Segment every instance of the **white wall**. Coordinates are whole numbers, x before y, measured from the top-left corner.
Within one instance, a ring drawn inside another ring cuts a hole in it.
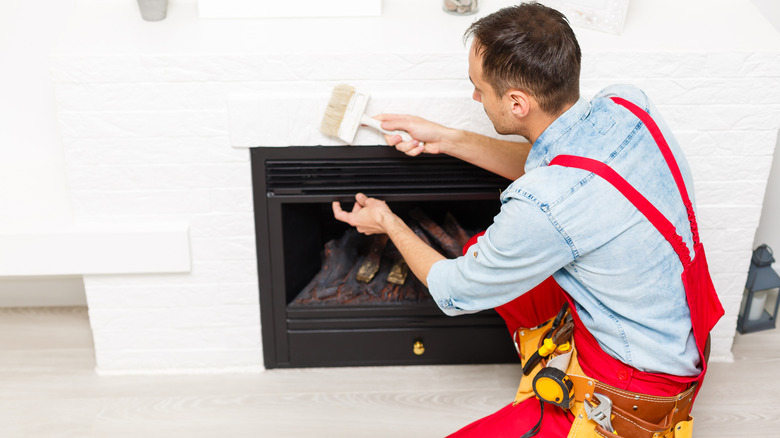
[[[22,0],[1,0],[0,5],[0,100],[0,233],[10,233],[22,228],[45,228],[71,222],[71,210],[69,192],[65,181],[65,166],[56,115],[53,84],[51,79],[49,54],[77,0],[40,0],[33,2]],[[75,277],[0,277],[0,306],[86,305],[82,278]]]
[[[777,254],[776,259],[780,260],[780,158],[778,158],[780,150],[780,139],[779,137],[775,152],[775,157],[771,171],[765,196],[760,224],[755,237],[754,248],[763,243],[765,243],[770,246]],[[772,24],[780,31],[780,1],[774,0],[752,0],[767,17]],[[780,270],[780,261],[774,269]]]

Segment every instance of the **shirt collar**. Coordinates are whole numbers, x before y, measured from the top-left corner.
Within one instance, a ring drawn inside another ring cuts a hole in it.
[[[550,151],[557,140],[563,135],[570,130],[572,126],[589,113],[590,109],[590,103],[583,98],[579,98],[577,102],[549,125],[532,146],[526,161],[525,168],[526,172],[538,167],[549,164],[552,158]]]

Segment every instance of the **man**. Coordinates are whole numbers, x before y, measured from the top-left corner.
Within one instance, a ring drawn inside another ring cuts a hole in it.
[[[438,306],[449,316],[497,308],[516,337],[521,327],[533,327],[554,316],[566,298],[572,305],[580,370],[611,395],[625,389],[638,399],[651,395],[675,400],[677,395],[696,392],[706,365],[705,338],[722,312],[711,285],[697,235],[692,204],[692,181],[686,160],[663,120],[643,92],[632,86],[615,86],[605,89],[589,102],[579,97],[580,47],[563,14],[533,2],[501,10],[474,23],[465,34],[474,38],[469,52],[469,76],[474,86],[473,100],[480,101],[498,134],[521,134],[530,143],[513,143],[450,128],[409,115],[380,115],[384,129],[407,131],[415,139],[406,143],[397,136],[387,138],[389,144],[408,154],[445,153],[515,180],[501,195],[502,209],[486,232],[460,258],[448,260],[418,238],[383,201],[358,194],[352,212],[343,211],[339,203],[333,203],[334,216],[367,234],[386,233],[403,255],[412,272],[427,285]],[[566,436],[575,416],[552,408],[541,422],[543,406],[519,398],[516,404],[459,431],[455,436],[534,436]],[[646,420],[656,427],[650,434],[685,426],[690,405],[675,405],[664,421],[641,414],[627,422],[614,417],[621,401],[612,400],[616,406],[611,414],[621,436],[640,436],[652,427],[637,428],[632,425]],[[623,186],[582,165],[592,162],[615,172],[646,201],[615,188]],[[611,423],[590,426],[610,430]],[[707,304],[702,306],[689,307],[689,301]],[[634,105],[642,110],[635,113],[626,108]],[[688,287],[692,276],[698,278],[696,285]],[[627,410],[646,411],[635,404]],[[696,274],[690,273],[689,265],[696,265]]]

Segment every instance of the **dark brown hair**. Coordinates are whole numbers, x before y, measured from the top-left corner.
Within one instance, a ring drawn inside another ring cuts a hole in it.
[[[475,48],[482,57],[482,68],[485,81],[491,85],[498,96],[503,96],[509,89],[516,88],[530,94],[539,104],[541,109],[547,113],[557,115],[567,103],[574,103],[579,97],[579,81],[581,58],[580,47],[566,17],[554,9],[532,2],[502,9],[475,22],[466,30],[464,41],[473,35]]]

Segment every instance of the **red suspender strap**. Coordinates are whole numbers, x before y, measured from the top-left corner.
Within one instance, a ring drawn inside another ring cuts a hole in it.
[[[692,233],[692,237],[694,246],[699,245],[699,238],[697,225],[695,216],[687,190],[676,160],[658,126],[648,113],[635,104],[625,99],[618,97],[612,97],[611,100],[617,104],[626,108],[641,120],[647,128],[658,146],[673,176],[687,211]]]
[[[567,155],[558,155],[549,164],[578,168],[592,172],[601,177],[611,184],[622,194],[645,216],[673,247],[684,267],[689,265],[691,261],[688,249],[681,237],[677,234],[674,226],[665,216],[631,185],[609,166],[597,160],[583,157]]]

